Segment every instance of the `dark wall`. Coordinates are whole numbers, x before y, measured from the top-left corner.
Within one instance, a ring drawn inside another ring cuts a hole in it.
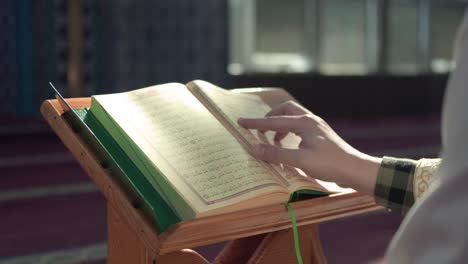
[[[233,78],[233,84],[237,87],[262,86],[284,87],[299,101],[314,112],[324,117],[346,117],[361,118],[385,116],[419,115],[426,114],[436,114],[440,113],[442,102],[443,94],[447,80],[447,75],[392,76],[386,75],[354,76],[331,76],[309,75],[250,75]]]
[[[185,83],[194,79],[205,79],[223,85],[227,84],[227,75],[226,70],[228,49],[227,48],[227,1],[213,0],[171,0],[161,1],[141,0],[137,1],[119,0],[107,0],[90,7],[91,15],[95,17],[93,35],[96,48],[96,84],[92,88],[92,92],[107,92],[128,90],[160,83],[173,82],[180,82]]]

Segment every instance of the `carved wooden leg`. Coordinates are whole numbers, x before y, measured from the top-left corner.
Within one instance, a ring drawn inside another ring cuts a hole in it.
[[[176,264],[174,263],[181,264],[208,264],[209,262],[203,257],[195,251],[190,249],[185,249],[169,253],[162,255],[157,259],[156,263],[159,264]]]
[[[155,263],[156,257],[156,252],[152,252],[145,247],[144,245],[129,227],[126,221],[121,217],[118,214],[110,205],[107,205],[107,214],[108,236],[107,264],[117,264],[140,263],[151,264]]]
[[[297,263],[297,259],[295,253],[294,243],[292,230],[288,229],[271,233],[267,235],[252,256],[248,263],[250,264],[271,263]],[[326,260],[323,254],[319,238],[318,229],[318,225],[310,225],[306,226],[298,227],[301,254],[304,264],[326,263]]]
[[[218,255],[214,261],[214,264],[230,264],[247,263],[260,244],[267,235],[268,234],[261,234],[255,236],[247,237],[234,240],[228,242],[221,252]]]
[[[208,261],[196,252],[192,250],[188,249],[181,250],[163,255],[157,257],[157,252],[154,252],[146,247],[139,239],[129,227],[126,221],[118,215],[112,207],[113,206],[107,206],[108,240],[108,250],[107,263],[112,264],[127,264],[131,263],[140,264],[167,264],[171,263],[190,264],[208,264]]]

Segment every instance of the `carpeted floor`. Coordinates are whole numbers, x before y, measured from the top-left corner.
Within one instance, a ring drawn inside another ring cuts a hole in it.
[[[29,131],[0,134],[0,263],[104,263],[106,256],[106,239],[105,202],[92,183],[55,135],[45,130]],[[389,155],[414,158],[437,156],[440,146],[439,119],[433,116],[423,117],[357,121],[345,120],[334,120],[331,124],[345,139],[360,150],[378,155]],[[386,247],[401,221],[401,216],[380,211],[369,214],[322,223],[320,227],[321,238],[325,253],[330,263],[372,263],[381,261]],[[223,244],[221,243],[196,249],[209,259],[213,259]]]

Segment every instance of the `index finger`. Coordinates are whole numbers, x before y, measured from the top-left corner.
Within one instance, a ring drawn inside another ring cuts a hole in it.
[[[303,115],[307,113],[307,111],[301,106],[297,103],[293,101],[287,101],[275,107],[266,114],[266,116],[276,116],[289,115],[293,116],[298,115]]]
[[[268,130],[272,131],[281,132],[285,133],[290,132],[296,133],[301,131],[303,126],[303,122],[301,122],[298,116],[271,116],[273,117],[255,118],[239,118],[238,123],[245,128],[250,129],[256,129],[262,131],[268,131]]]

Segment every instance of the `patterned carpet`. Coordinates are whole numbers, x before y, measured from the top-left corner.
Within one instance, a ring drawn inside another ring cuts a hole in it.
[[[92,183],[55,135],[45,130],[37,130],[7,133],[0,133],[0,263],[71,263],[104,263],[106,256],[106,235],[105,202]],[[360,150],[378,155],[389,155],[414,158],[437,156],[440,146],[439,119],[433,116],[412,118],[390,118],[379,120],[333,120],[331,124],[345,139]],[[400,216],[382,211],[323,223],[320,228],[321,238],[325,253],[330,263],[375,263],[382,259],[385,249],[401,220]],[[207,259],[213,259],[223,243],[197,248]]]

